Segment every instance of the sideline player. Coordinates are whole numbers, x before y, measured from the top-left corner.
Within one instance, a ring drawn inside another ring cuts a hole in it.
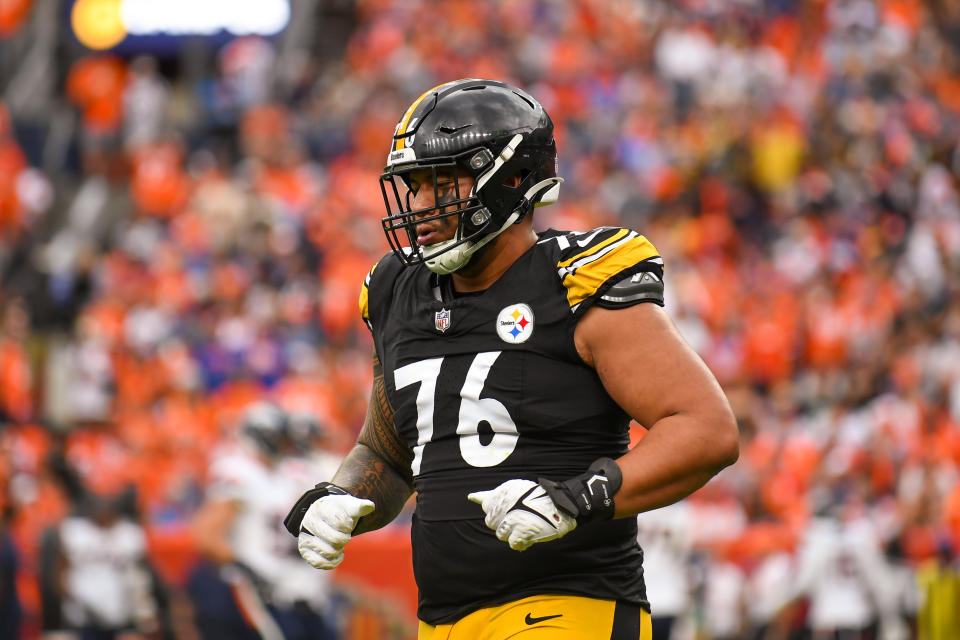
[[[289,502],[310,483],[298,482],[290,472],[295,466],[290,459],[290,417],[279,407],[269,402],[258,402],[245,410],[237,438],[215,453],[211,465],[207,500],[195,517],[193,532],[199,550],[213,566],[200,565],[191,577],[190,584],[198,627],[204,638],[235,638],[239,640],[328,640],[336,635],[334,615],[330,605],[329,577],[319,580],[298,557],[290,539],[279,525]]]
[[[738,434],[732,412],[716,380],[663,312],[662,261],[652,244],[633,230],[607,227],[584,232],[533,231],[532,209],[556,201],[559,188],[552,121],[537,100],[522,90],[500,82],[470,79],[451,82],[427,91],[410,106],[396,127],[381,185],[388,212],[382,223],[393,251],[378,262],[361,288],[360,308],[375,340],[371,405],[357,444],[333,477],[302,496],[285,520],[305,560],[323,570],[338,566],[350,536],[380,527],[393,520],[413,490],[418,492],[412,532],[414,569],[419,589],[420,640],[468,638],[649,639],[649,612],[642,575],[635,514],[675,502],[694,491],[738,457]],[[650,431],[628,452],[628,424],[632,417]]]

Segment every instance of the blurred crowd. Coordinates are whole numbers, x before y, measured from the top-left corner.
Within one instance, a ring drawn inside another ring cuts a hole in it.
[[[417,95],[440,82],[459,77],[490,77],[517,83],[540,99],[556,123],[563,185],[560,203],[536,214],[538,228],[585,229],[604,224],[636,227],[665,257],[669,313],[724,386],[741,425],[741,460],[670,515],[651,514],[640,522],[652,548],[667,539],[685,581],[650,589],[654,613],[676,637],[795,638],[810,630],[865,628],[895,638],[960,638],[960,173],[960,52],[948,11],[920,0],[535,0],[340,1],[343,50],[322,58],[312,54],[330,26],[318,21],[312,43],[245,37],[197,53],[197,66],[143,55],[79,52],[56,78],[55,105],[66,114],[39,137],[30,113],[0,104],[0,496],[2,537],[17,560],[25,629],[38,629],[40,598],[35,582],[41,532],[76,508],[50,464],[50,451],[60,451],[93,493],[112,496],[134,486],[137,518],[153,545],[153,561],[174,591],[185,590],[198,544],[189,527],[208,502],[213,450],[236,435],[245,408],[267,399],[286,411],[308,414],[325,427],[322,448],[334,455],[347,451],[363,420],[369,386],[371,342],[355,305],[363,275],[388,249],[378,222],[385,212],[376,183],[396,120]],[[0,15],[0,58],[11,55],[30,34],[29,2]],[[54,135],[69,142],[61,155],[50,152]]]

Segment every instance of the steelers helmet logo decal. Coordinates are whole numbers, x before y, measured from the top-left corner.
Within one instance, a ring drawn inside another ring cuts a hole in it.
[[[519,344],[525,342],[531,337],[534,327],[534,316],[530,307],[522,302],[506,306],[499,314],[496,321],[496,331],[502,340],[510,344]]]

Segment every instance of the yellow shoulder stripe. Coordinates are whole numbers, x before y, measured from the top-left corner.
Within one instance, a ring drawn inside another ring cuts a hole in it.
[[[625,270],[645,260],[659,256],[657,250],[644,236],[634,235],[621,241],[619,245],[607,251],[591,249],[588,255],[581,255],[580,259],[583,263],[573,268],[569,265],[559,270],[564,285],[567,291],[567,300],[572,309],[598,291],[600,287],[610,279]],[[605,245],[610,246],[616,241],[611,238]],[[589,254],[597,256],[590,260]]]
[[[629,233],[629,229],[620,229],[616,234],[605,240],[568,259],[558,263],[557,267],[568,267],[580,259],[598,252],[607,246],[621,239]]]
[[[373,273],[379,263],[379,260],[371,269],[362,284],[358,303],[361,316],[364,321],[369,321],[369,284]]]
[[[369,293],[367,284],[364,283],[361,288],[359,299],[359,308],[362,319],[368,322],[369,318]]]

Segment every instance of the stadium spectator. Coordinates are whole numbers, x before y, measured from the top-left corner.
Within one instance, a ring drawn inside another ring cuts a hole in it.
[[[63,520],[44,531],[41,540],[39,570],[43,608],[44,632],[55,636],[60,633],[75,635],[82,640],[132,640],[169,638],[170,625],[166,613],[166,594],[147,558],[146,532],[136,520],[136,497],[132,486],[114,494],[92,489],[64,455],[64,450],[57,448],[47,457],[47,466],[71,501],[72,510]]]
[[[19,638],[23,615],[22,606],[20,600],[16,583],[20,559],[18,549],[11,535],[10,526],[13,519],[13,508],[9,501],[9,497],[5,496],[0,499],[0,631],[4,637],[13,638]],[[5,482],[9,481],[8,473],[4,473],[3,477]]]

